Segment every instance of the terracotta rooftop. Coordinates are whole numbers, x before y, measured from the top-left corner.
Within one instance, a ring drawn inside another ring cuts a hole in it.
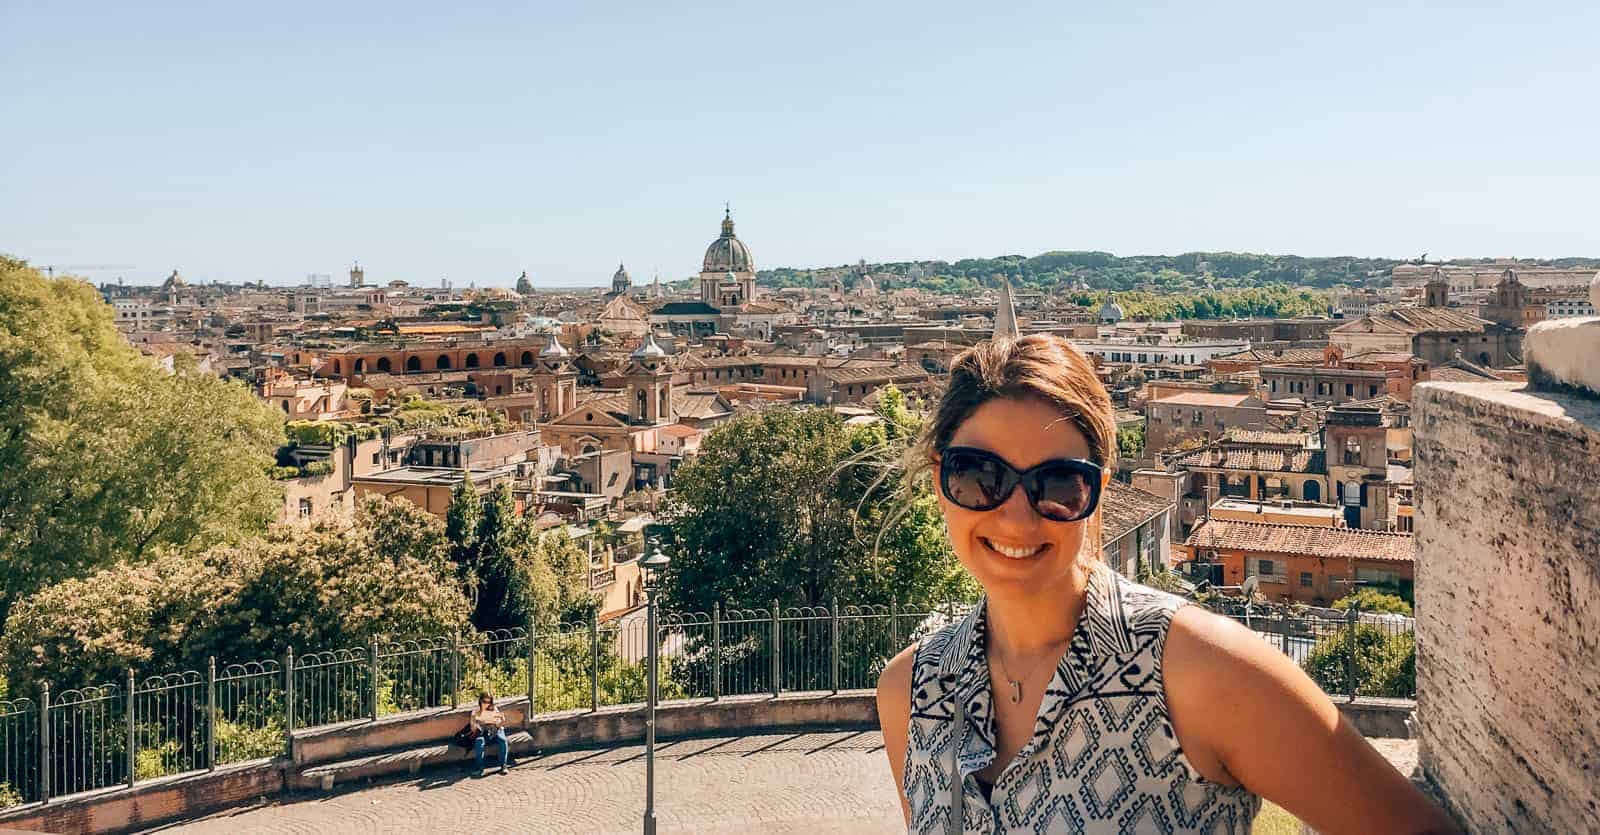
[[[1106,487],[1100,504],[1103,528],[1103,543],[1108,544],[1113,543],[1132,532],[1161,511],[1174,506],[1173,502],[1155,494],[1112,480]]]
[[[1305,447],[1309,437],[1307,433],[1289,432],[1274,432],[1237,427],[1228,427],[1225,434],[1226,440],[1233,443],[1296,447]]]
[[[1210,519],[1193,532],[1185,544],[1192,548],[1218,549],[1331,558],[1352,558],[1404,562],[1412,562],[1416,549],[1412,534],[1347,528]]]
[[[1420,307],[1416,308],[1399,308],[1382,313],[1370,315],[1333,329],[1332,333],[1384,333],[1411,334],[1431,332],[1481,332],[1494,324],[1464,311],[1447,308]]]
[[[1205,468],[1292,473],[1326,473],[1325,451],[1300,448],[1290,449],[1281,447],[1224,444],[1204,448],[1185,454],[1175,459],[1174,464],[1189,468]]]
[[[1321,363],[1324,357],[1322,348],[1290,348],[1281,350],[1259,349],[1253,348],[1233,354],[1215,357],[1213,361],[1275,363],[1280,364]]]
[[[1244,405],[1245,401],[1253,399],[1253,395],[1246,393],[1224,393],[1191,391],[1193,392],[1182,392],[1150,402],[1155,403],[1194,406],[1237,407]]]

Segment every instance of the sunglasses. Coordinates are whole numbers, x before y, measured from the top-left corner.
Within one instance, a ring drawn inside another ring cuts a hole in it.
[[[1062,522],[1079,521],[1091,515],[1097,506],[1102,484],[1103,467],[1088,460],[1071,458],[1053,459],[1020,471],[992,452],[972,447],[949,447],[940,456],[939,482],[944,496],[959,507],[976,511],[989,511],[1002,505],[1020,484],[1036,513],[1048,520]]]

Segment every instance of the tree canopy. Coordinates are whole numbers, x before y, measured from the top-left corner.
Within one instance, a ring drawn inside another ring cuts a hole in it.
[[[509,486],[501,484],[483,496],[464,479],[455,489],[446,516],[445,529],[450,554],[473,605],[472,621],[480,630],[525,626],[531,621],[546,626],[559,622],[586,619],[593,611],[595,601],[587,586],[588,558],[561,529],[540,532],[531,518],[517,516]]]
[[[112,313],[89,284],[70,278],[49,279],[17,259],[0,256],[0,473],[0,624],[18,599],[56,581],[81,575],[118,561],[139,562],[164,549],[183,549],[230,541],[266,528],[282,495],[268,476],[274,452],[285,440],[281,417],[241,386],[196,371],[182,362],[169,374],[129,345],[114,328]]]
[[[950,551],[934,499],[926,485],[908,484],[899,470],[885,467],[902,455],[920,423],[892,387],[880,395],[877,423],[863,427],[847,427],[841,417],[827,409],[771,409],[739,417],[710,431],[698,455],[677,471],[670,499],[677,542],[665,583],[669,607],[706,612],[718,601],[731,606],[766,606],[773,598],[789,605],[824,603],[834,596],[849,603],[927,603],[971,596],[973,591]]]
[[[205,668],[208,655],[223,663],[280,657],[291,646],[300,652],[364,646],[375,637],[404,638],[445,634],[467,625],[469,606],[451,566],[441,523],[409,503],[372,497],[363,502],[354,519],[327,518],[308,525],[275,525],[265,536],[239,545],[219,545],[197,555],[173,551],[139,563],[126,561],[45,588],[18,602],[0,643],[6,674],[14,687],[25,681],[48,680],[58,689],[120,679],[126,667],[152,673]]]

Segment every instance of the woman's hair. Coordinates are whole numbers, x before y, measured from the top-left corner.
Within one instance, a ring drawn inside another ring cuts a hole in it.
[[[483,701],[487,700],[493,703],[493,696],[487,692],[479,692],[477,702],[480,706]]]
[[[1031,397],[1049,404],[1082,433],[1088,444],[1092,461],[1110,470],[1115,464],[1117,449],[1113,405],[1091,362],[1065,339],[1050,334],[1034,334],[1018,338],[998,338],[972,346],[954,359],[947,382],[924,427],[921,438],[910,448],[906,468],[913,477],[929,472],[935,459],[943,452],[962,423],[983,404],[994,399]],[[1097,512],[1090,527],[1090,543],[1098,549],[1099,525]]]
[[[949,379],[913,452],[925,469],[947,447],[958,428],[978,407],[992,399],[1034,397],[1051,405],[1074,424],[1087,440],[1093,461],[1108,469],[1115,464],[1116,434],[1112,403],[1092,364],[1066,340],[1049,334],[1035,334],[1019,338],[999,338],[976,345],[957,356],[950,371]]]

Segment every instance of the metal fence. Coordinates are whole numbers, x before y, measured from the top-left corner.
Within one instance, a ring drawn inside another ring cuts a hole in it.
[[[661,698],[686,699],[872,688],[887,659],[922,634],[965,613],[965,605],[903,610],[894,605],[841,605],[836,599],[825,606],[742,608],[664,614],[652,637],[642,608],[609,622],[568,625],[529,633],[523,628],[385,642],[225,665],[139,679],[131,669],[124,681],[52,694],[46,683],[38,686],[38,699],[0,700],[0,808],[284,753],[295,730],[473,702],[480,691],[502,696],[532,694],[530,714],[636,704],[646,699],[645,659],[654,640],[662,662]],[[1377,690],[1405,686],[1405,651],[1411,647],[1411,621],[1405,617],[1232,615],[1301,665],[1332,695],[1414,695]]]
[[[1284,609],[1260,614],[1229,614],[1232,619],[1247,626],[1303,668],[1329,695],[1415,698],[1415,647],[1413,618],[1396,615],[1325,610],[1294,614]]]

